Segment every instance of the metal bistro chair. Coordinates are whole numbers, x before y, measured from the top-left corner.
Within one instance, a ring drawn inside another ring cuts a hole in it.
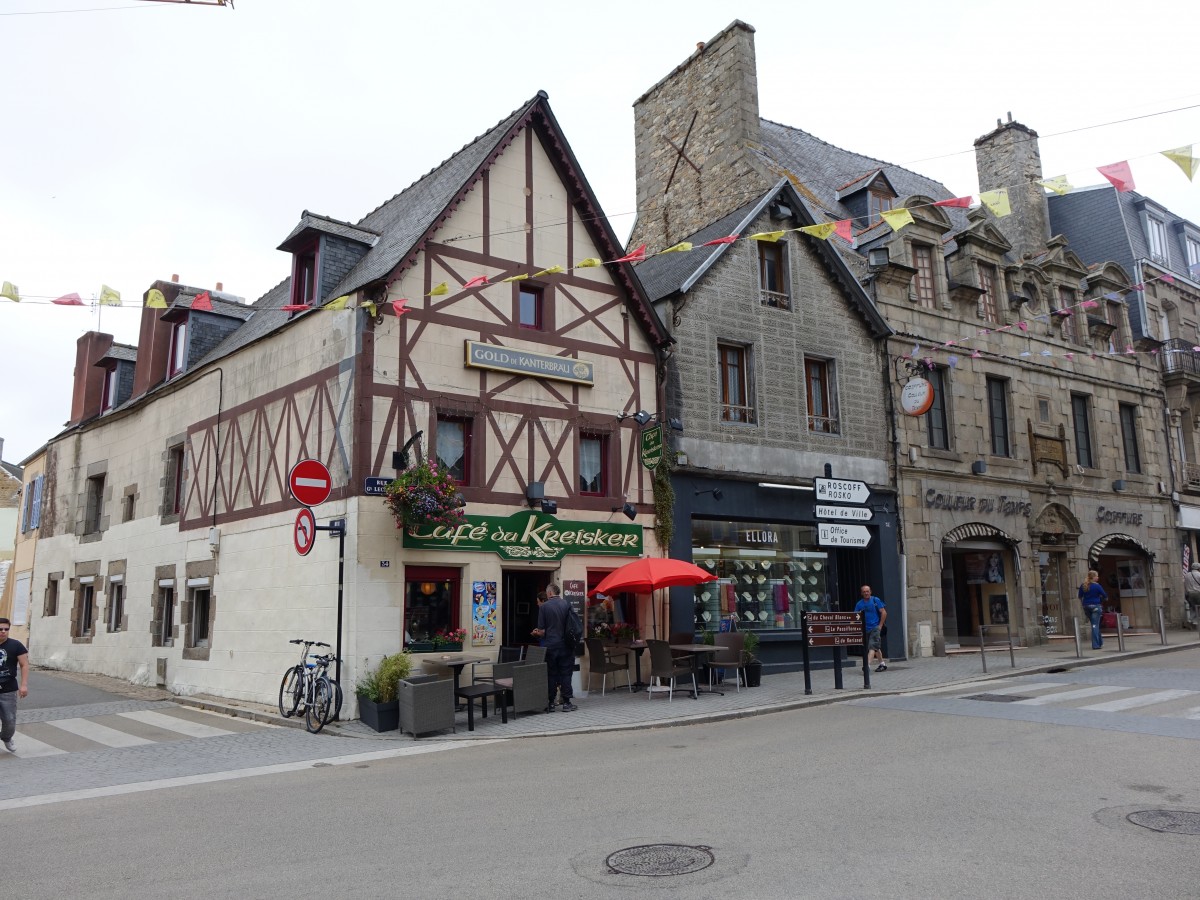
[[[472,664],[472,683],[490,682],[495,683],[495,667],[499,665],[522,661],[524,646],[500,646],[497,658],[494,662],[484,662]],[[481,674],[479,668],[485,669]]]
[[[627,687],[632,693],[632,687],[629,676],[629,656],[628,651],[620,651],[610,654],[602,640],[595,638],[586,638],[584,642],[586,646],[589,659],[589,683],[592,676],[598,674],[602,675],[602,696],[605,696],[606,688],[607,674],[622,672],[626,675]]]
[[[714,672],[719,669],[734,670],[736,689],[740,693],[746,659],[744,649],[745,635],[738,633],[719,633],[714,635],[715,645],[720,649],[707,660],[709,685],[712,689]]]
[[[669,702],[673,700],[673,694],[677,679],[682,677],[691,679],[693,686],[693,697],[698,696],[698,688],[695,677],[695,668],[690,662],[685,665],[678,665],[672,655],[670,646],[667,642],[659,640],[650,640],[648,643],[651,660],[651,670],[650,675],[652,679],[658,678],[660,686],[663,678],[670,679],[669,690]],[[652,695],[653,691],[647,690],[648,700]]]

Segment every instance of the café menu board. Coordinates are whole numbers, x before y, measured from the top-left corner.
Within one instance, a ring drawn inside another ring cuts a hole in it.
[[[581,580],[564,580],[562,587],[562,596],[579,616],[581,621],[586,622],[585,610],[586,596],[586,583]]]

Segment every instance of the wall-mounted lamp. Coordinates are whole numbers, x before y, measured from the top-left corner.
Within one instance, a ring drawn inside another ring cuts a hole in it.
[[[694,493],[697,496],[701,494],[710,493],[715,501],[719,501],[723,499],[723,491],[718,488],[710,488],[712,489],[695,490]]]
[[[1112,490],[1115,492],[1122,492],[1126,490],[1126,482],[1121,479],[1117,479],[1112,482]]]
[[[637,515],[637,509],[632,503],[626,502],[622,507],[613,507],[611,512],[623,512],[624,515],[631,520],[635,519]]]
[[[541,502],[541,509],[542,513],[550,515],[556,515],[558,511],[558,506],[556,501],[544,499]]]
[[[639,410],[635,413],[631,414],[622,413],[617,416],[617,421],[622,421],[628,418],[633,418],[640,427],[644,427],[651,423],[660,421],[657,415],[644,410]],[[675,431],[683,431],[683,427],[681,419],[674,417],[666,419],[666,424]]]
[[[879,247],[868,250],[868,266],[871,271],[878,271],[888,267],[890,260],[889,249],[886,247]]]
[[[974,475],[983,475],[987,473],[987,463],[983,460],[977,460],[972,463],[971,470]]]
[[[410,458],[408,452],[412,445],[422,437],[424,431],[416,431],[408,440],[400,450],[392,452],[392,467],[398,471],[406,469],[410,466]]]
[[[532,507],[544,500],[545,496],[544,483],[537,481],[532,481],[526,487],[525,492],[525,496],[529,506]]]

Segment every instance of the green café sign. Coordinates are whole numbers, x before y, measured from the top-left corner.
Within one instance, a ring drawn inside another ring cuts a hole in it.
[[[404,529],[403,542],[404,548],[490,552],[510,560],[556,560],[570,554],[637,557],[643,554],[642,526],[602,522],[563,521],[551,515],[541,514],[531,510],[519,512],[506,518],[467,515],[461,523],[453,525],[423,525]]]
[[[663,429],[661,425],[656,425],[641,431],[641,461],[645,467],[652,470],[658,467],[662,459],[663,453]]]

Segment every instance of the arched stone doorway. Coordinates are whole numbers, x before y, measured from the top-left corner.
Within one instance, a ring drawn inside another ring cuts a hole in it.
[[[1082,581],[1082,573],[1077,579],[1072,564],[1076,557],[1081,529],[1078,520],[1068,508],[1060,503],[1052,501],[1045,504],[1030,524],[1031,549],[1038,576],[1036,609],[1043,636],[1049,637],[1063,633],[1065,624],[1072,614],[1075,583]]]
[[[1152,599],[1154,595],[1152,580],[1154,554],[1138,538],[1122,533],[1111,533],[1100,538],[1089,548],[1088,559],[1089,567],[1099,571],[1100,581],[1109,597],[1104,612],[1110,616],[1122,615],[1128,619],[1125,627],[1135,629],[1151,629],[1157,627]],[[1105,620],[1103,627],[1115,628],[1116,620]]]
[[[942,537],[942,634],[947,647],[980,644],[980,625],[987,626],[987,638],[1003,637],[1007,625],[1019,639],[1023,626],[1023,613],[1020,598],[1020,570],[1019,539],[989,524],[973,521],[956,527]]]

